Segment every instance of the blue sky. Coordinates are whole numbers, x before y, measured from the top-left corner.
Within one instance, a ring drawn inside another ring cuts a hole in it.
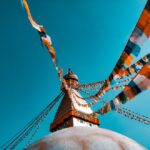
[[[59,64],[64,69],[65,73],[69,67],[79,76],[80,83],[88,83],[103,80],[108,77],[123,50],[128,39],[136,23],[145,4],[146,0],[81,0],[44,0],[42,1],[38,0],[34,1],[28,0],[32,14],[36,21],[44,26],[51,37],[57,53]],[[48,53],[46,49],[41,47],[41,45],[38,34],[30,25],[26,15],[25,10],[21,7],[20,0],[13,1],[9,0],[1,1],[0,10],[0,26],[1,30],[0,43],[0,138],[1,144],[11,137],[29,121],[39,113],[51,100],[55,98],[60,91],[60,82],[58,81],[57,74]],[[110,129],[132,138],[146,147],[150,148],[149,140],[150,138],[150,127],[132,120],[130,120],[113,112],[100,118],[102,128]],[[150,116],[148,97],[150,96],[150,92],[146,91],[138,96],[132,101],[127,104],[126,107],[145,115]],[[49,133],[49,125],[52,121],[57,107],[55,107],[51,114],[46,118],[34,140],[41,138]],[[148,47],[149,43],[148,42],[144,48],[147,52],[150,50]],[[110,93],[108,100],[112,98]]]

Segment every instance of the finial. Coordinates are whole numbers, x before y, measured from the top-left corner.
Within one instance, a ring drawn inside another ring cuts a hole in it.
[[[71,68],[68,68],[68,74],[73,74],[73,71],[72,73]]]

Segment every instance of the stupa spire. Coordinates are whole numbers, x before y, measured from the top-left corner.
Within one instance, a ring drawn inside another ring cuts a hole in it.
[[[57,111],[54,119],[50,127],[50,131],[56,131],[60,129],[77,126],[83,126],[94,127],[98,127],[99,125],[100,124],[98,119],[90,115],[93,112],[91,108],[89,107],[86,108],[78,105],[77,102],[77,101],[81,103],[82,104],[86,104],[86,102],[79,97],[82,97],[78,92],[77,88],[76,88],[79,83],[78,82],[78,76],[72,72],[70,68],[69,68],[67,73],[64,77],[69,87],[72,87],[70,94],[68,94],[67,90],[66,92],[64,86],[62,83],[61,89],[65,94]]]

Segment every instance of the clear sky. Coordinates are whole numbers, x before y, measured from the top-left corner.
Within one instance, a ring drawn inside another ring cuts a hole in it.
[[[136,23],[145,4],[146,0],[62,0],[28,0],[31,10],[33,16],[38,23],[44,25],[47,31],[52,38],[53,44],[56,50],[60,67],[61,65],[66,73],[68,67],[70,67],[79,77],[80,83],[88,83],[103,80],[108,77],[124,48],[129,36],[131,33]],[[0,145],[12,136],[43,109],[52,100],[57,96],[60,91],[60,82],[58,81],[57,74],[48,53],[46,49],[41,47],[41,45],[38,34],[30,25],[26,15],[25,10],[21,7],[20,0],[7,0],[1,1],[0,8],[0,27],[1,31],[0,42]],[[150,149],[150,126],[148,126],[121,116],[114,112],[100,118],[102,128],[110,129],[132,138],[146,147]],[[150,117],[150,112],[149,108],[150,104],[149,100],[150,92],[146,91],[138,96],[131,102],[126,105],[126,107]],[[49,125],[52,121],[55,114],[56,108],[55,108],[42,125],[34,140],[41,138],[49,133]],[[150,51],[147,44],[144,49]],[[113,98],[110,93],[108,100]]]

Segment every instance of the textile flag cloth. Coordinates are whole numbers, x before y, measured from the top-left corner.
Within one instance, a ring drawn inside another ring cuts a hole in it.
[[[112,72],[105,82],[102,88],[100,88],[98,92],[95,96],[96,99],[98,99],[105,93],[109,91],[112,82],[113,82],[118,79],[122,78],[125,74],[126,72],[127,74],[130,72],[130,74],[135,73],[136,69],[138,69],[133,66],[129,68],[130,70],[127,70],[127,69],[131,64],[133,61],[135,57],[139,56],[139,54],[141,50],[142,45],[145,43],[150,36],[150,0],[148,0],[136,25],[126,45],[124,50],[121,55]],[[128,72],[126,71],[130,71]]]
[[[81,98],[85,100],[93,99],[97,101],[100,101],[100,98],[104,96],[105,94],[111,90],[117,90],[121,88],[124,88],[125,86],[126,85],[131,81],[134,76],[136,76],[136,74],[140,71],[143,66],[149,62],[150,62],[150,54],[148,54],[146,55],[135,63],[129,67],[125,70],[122,71],[124,72],[122,78],[116,80],[112,79],[109,85],[107,82],[107,80],[103,81],[103,84],[95,95],[90,95],[89,97]],[[82,85],[80,90],[82,91],[82,87],[83,89]],[[83,87],[86,88],[88,87]],[[90,89],[91,91],[91,88]]]
[[[143,66],[149,62],[150,62],[150,53],[146,55],[135,63],[131,65],[131,66],[126,69],[122,70],[122,77],[120,78],[128,77],[129,76],[136,75]],[[112,79],[110,83],[111,86],[115,84],[116,82],[117,84],[119,80],[116,80]]]
[[[117,90],[120,88],[113,88],[113,85],[116,84],[120,83],[123,85],[119,87],[123,87],[126,83],[128,81],[132,79],[133,78],[132,75],[134,75],[135,76],[141,69],[144,65],[150,62],[150,53],[146,55],[135,63],[126,69],[123,70],[124,69],[120,69],[122,70],[122,76],[120,79],[124,79],[122,78],[130,76],[129,77],[131,78],[122,80],[116,79],[118,80],[112,79],[109,84],[106,79],[105,82],[104,82],[102,87],[101,87],[96,95],[92,96],[91,97],[95,99],[96,100],[97,100],[103,96],[105,96],[103,95],[109,91],[109,90],[113,89]]]
[[[106,105],[96,112],[97,113],[102,115],[107,113],[111,111],[112,110],[117,110],[119,108],[119,104],[121,103],[124,104],[128,101],[131,100],[140,93],[150,88],[150,62],[145,65],[144,66],[139,72],[133,80],[126,86],[125,87],[123,91],[112,100],[106,104]]]
[[[27,0],[22,0],[23,5],[27,13],[28,17],[29,20],[33,28],[35,28],[38,32],[40,36],[40,38],[42,42],[47,48],[52,58],[54,64],[57,65],[56,62],[55,50],[54,49],[51,45],[52,45],[52,43],[51,39],[49,35],[47,35],[46,31],[42,25],[38,25],[35,20],[34,20],[32,16],[28,5],[26,1]]]
[[[150,0],[148,0],[146,5],[135,27],[126,45],[124,50],[121,55],[115,67],[110,75],[108,79],[108,83],[113,79],[121,78],[123,74],[123,70],[130,66],[134,59],[134,58],[138,56],[141,50],[142,45],[145,43],[150,36]]]
[[[37,24],[35,20],[34,20],[32,16],[28,5],[26,0],[22,0],[22,3],[27,13],[28,17],[29,20],[33,28],[37,30],[40,36],[41,42],[45,45],[48,50],[53,62],[58,73],[58,76],[61,82],[64,83],[64,87],[65,87],[67,91],[68,89],[68,87],[64,78],[62,77],[63,71],[58,65],[57,63],[55,50],[52,45],[52,42],[50,37],[46,32],[45,28],[41,25]]]

